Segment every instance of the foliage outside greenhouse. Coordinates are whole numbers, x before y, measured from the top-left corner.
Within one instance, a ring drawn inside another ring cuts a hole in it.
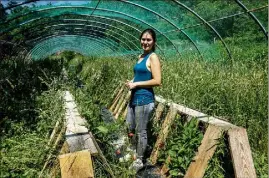
[[[161,56],[162,72],[162,87],[155,89],[156,94],[172,101],[224,120],[247,129],[248,136],[257,177],[268,177],[268,136],[267,132],[268,104],[268,50],[267,31],[262,31],[268,28],[268,1],[221,1],[217,0],[179,1],[114,1],[94,0],[76,5],[67,2],[63,4],[53,2],[40,4],[34,1],[0,3],[0,97],[0,125],[1,129],[0,142],[0,177],[38,177],[49,155],[52,155],[48,167],[43,173],[44,177],[61,177],[60,170],[57,160],[64,138],[54,147],[47,144],[56,121],[64,121],[64,108],[63,91],[70,90],[75,98],[80,113],[87,121],[87,128],[92,132],[116,177],[135,177],[135,173],[128,169],[130,162],[122,163],[116,158],[111,143],[113,133],[118,132],[124,123],[124,118],[120,118],[113,124],[107,125],[100,117],[100,110],[112,102],[112,94],[119,83],[133,77],[133,66],[141,52],[138,37],[144,28],[153,28],[157,31],[157,53]],[[196,119],[186,124],[181,118],[177,118],[157,162],[157,167],[165,163],[169,166],[168,176],[183,178],[201,142],[204,133]],[[227,137],[223,135],[215,153],[208,164],[204,177],[235,177],[232,160],[227,142]],[[106,177],[110,176],[98,158],[93,158],[95,177]],[[160,129],[160,123],[152,123],[150,146],[152,148]],[[78,86],[79,81],[84,85]],[[167,163],[168,155],[171,160]]]

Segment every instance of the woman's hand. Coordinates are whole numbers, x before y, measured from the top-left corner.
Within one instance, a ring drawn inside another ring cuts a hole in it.
[[[131,81],[127,80],[125,83],[125,84],[130,90],[136,88],[136,83],[134,83]]]

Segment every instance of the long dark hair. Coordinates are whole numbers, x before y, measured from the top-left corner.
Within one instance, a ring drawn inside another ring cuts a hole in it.
[[[141,34],[139,40],[141,41],[142,36],[146,33],[149,33],[152,37],[154,42],[154,46],[152,47],[152,51],[155,52],[156,44],[157,39],[156,38],[156,34],[154,30],[149,28],[150,29],[145,29]]]

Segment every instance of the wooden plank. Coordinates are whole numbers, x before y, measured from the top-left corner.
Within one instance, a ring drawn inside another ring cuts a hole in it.
[[[115,107],[118,102],[119,99],[122,94],[125,87],[125,85],[123,84],[117,95],[113,101],[112,104],[109,109],[111,112],[113,111]]]
[[[125,98],[128,94],[128,91],[126,94],[126,90],[124,90],[122,95],[121,95],[119,100],[117,104],[116,105],[115,110],[114,108],[113,115],[115,116],[119,109]]]
[[[91,155],[89,151],[88,150],[85,150],[77,152],[61,155],[58,157],[60,162],[61,173],[61,177],[64,178],[93,178],[94,176],[93,168],[92,164]]]
[[[210,160],[214,153],[216,149],[219,137],[220,138],[221,137],[223,130],[221,127],[218,127],[213,125],[209,125],[204,136],[200,146],[199,147],[195,157],[194,157],[192,162],[188,168],[184,178],[202,178],[204,174],[207,167],[208,161]]]
[[[256,178],[256,174],[254,166],[249,143],[247,134],[246,129],[242,128],[238,128],[236,129],[232,129],[228,130],[229,139],[229,143],[231,152],[231,155],[235,172],[235,177],[238,178],[247,177],[252,178]]]
[[[177,113],[177,111],[172,104],[170,107],[168,114],[167,114],[165,119],[162,125],[162,128],[160,132],[156,142],[155,141],[155,145],[150,157],[151,163],[154,164],[155,164],[158,158],[159,149],[160,149],[165,142],[166,139],[168,135],[169,129],[174,120],[175,117]]]
[[[119,109],[118,110],[115,115],[115,119],[117,119],[122,111],[123,109],[126,105],[130,99],[131,94],[131,90],[130,92],[129,90],[125,98],[124,99],[124,100],[121,105]]]
[[[223,127],[223,129],[227,130],[231,128],[236,128],[238,127],[230,123],[216,118],[211,116],[209,116],[205,114],[198,111],[194,110],[182,105],[173,103],[174,102],[169,102],[161,97],[159,96],[155,96],[156,101],[167,104],[169,107],[172,103],[174,105],[177,110],[181,113],[185,114],[204,122],[221,127]]]

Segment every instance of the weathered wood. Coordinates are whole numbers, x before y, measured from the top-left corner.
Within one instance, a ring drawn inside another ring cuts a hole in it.
[[[128,102],[127,104],[122,115],[123,118],[125,119],[127,115],[128,109]]]
[[[63,125],[59,134],[57,137],[57,138],[54,144],[53,145],[52,149],[55,149],[59,143],[60,141],[61,140],[66,128],[65,125],[65,123],[63,123]],[[49,164],[50,160],[51,160],[52,154],[48,154],[50,155],[48,156],[44,165],[39,175],[39,177],[42,177],[43,175],[44,170],[46,169],[48,164]]]
[[[165,106],[163,103],[158,103],[155,113],[155,116],[153,118],[153,122],[158,122],[159,121],[164,110]]]
[[[169,170],[168,164],[170,163],[171,159],[171,158],[172,157],[168,156],[164,164],[161,169],[161,175],[162,175],[166,174]]]
[[[66,135],[66,140],[69,146],[69,148],[70,152],[74,152],[87,149],[90,151],[93,156],[98,154],[97,148],[95,146],[92,140],[92,139],[88,133],[77,133],[79,134]]]
[[[60,162],[61,173],[61,177],[64,178],[93,178],[94,176],[93,168],[92,164],[91,155],[89,151],[87,150],[82,150],[84,151],[80,151],[72,153],[61,155],[58,157]]]
[[[209,125],[204,136],[200,146],[199,145],[198,151],[193,159],[193,161],[188,168],[184,178],[202,178],[204,174],[207,167],[208,161],[210,160],[214,153],[216,149],[219,137],[220,138],[221,137],[223,130],[221,127],[218,127],[213,125]]]
[[[122,103],[123,103],[125,98],[128,94],[128,91],[127,93],[125,89],[123,92],[123,93],[120,98],[117,104],[116,105],[115,110],[114,108],[113,115],[115,116],[119,109]]]
[[[198,111],[194,110],[182,105],[173,103],[166,100],[158,96],[155,96],[156,101],[157,101],[161,103],[166,103],[169,107],[172,103],[174,105],[177,110],[181,113],[185,114],[204,122],[221,127],[223,127],[223,129],[227,130],[231,128],[236,128],[238,127],[230,123],[216,118],[211,116],[209,116],[205,114]]]
[[[113,92],[112,97],[113,98],[115,99],[115,96],[119,91],[122,85],[121,83],[120,83]],[[112,101],[112,103],[113,103],[113,102]]]
[[[124,100],[118,110],[115,115],[115,119],[117,119],[121,113],[123,109],[126,105],[130,99],[131,94],[131,90],[130,92],[129,90],[125,98],[124,99]]]
[[[162,125],[162,127],[161,132],[160,130],[156,143],[155,141],[155,145],[150,157],[151,163],[154,164],[155,164],[158,158],[159,149],[163,146],[168,135],[169,129],[174,120],[175,117],[177,113],[177,110],[175,109],[173,103],[170,107],[168,114],[167,114],[165,119]]]
[[[125,87],[125,85],[123,84],[119,91],[117,95],[113,101],[112,104],[109,109],[112,113],[119,99],[122,94]]]
[[[50,170],[50,176],[48,177],[53,178],[54,178],[58,175],[56,174],[60,174],[60,164],[58,159],[56,159],[53,164],[52,168]],[[60,155],[69,153],[69,147],[67,142],[65,141],[63,144],[59,154]]]
[[[50,136],[50,138],[48,142],[48,145],[50,145],[54,139],[57,131],[58,131],[60,122],[58,121],[57,121],[52,132]]]
[[[102,152],[102,151],[99,146],[91,132],[89,132],[90,137],[92,138],[93,142],[95,145],[98,151],[99,155],[105,166],[106,167],[104,167],[107,172],[110,173],[111,177],[114,178],[115,178],[114,174],[107,161],[105,157]]]
[[[229,142],[231,153],[231,157],[232,157],[235,174],[235,178],[256,178],[256,174],[254,166],[249,143],[247,134],[246,129],[242,128],[238,128],[236,129],[232,129],[228,130]]]

